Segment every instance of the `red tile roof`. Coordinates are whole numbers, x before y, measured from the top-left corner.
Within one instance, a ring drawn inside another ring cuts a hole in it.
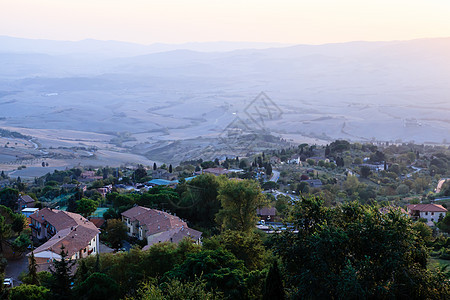
[[[178,243],[182,241],[184,237],[192,238],[194,241],[200,239],[202,232],[193,229],[182,227],[178,228],[171,229],[167,231],[161,232],[150,236],[148,241],[148,245],[144,246],[142,250],[147,250],[153,245],[161,242],[165,242],[169,241],[173,243]]]
[[[139,206],[136,206],[122,213],[122,215],[130,219],[132,222],[137,220],[140,224],[140,226],[144,226],[147,231],[146,236],[150,235],[176,228],[188,227],[187,224],[178,217],[162,211],[147,208]]]
[[[35,220],[43,224],[47,222],[56,228],[57,233],[42,245],[34,250],[35,253],[49,250],[57,254],[60,253],[61,244],[65,246],[67,253],[71,256],[82,249],[84,249],[88,244],[99,232],[98,228],[91,222],[79,214],[46,208],[45,208],[30,215],[30,218]]]
[[[402,212],[400,213],[407,214],[407,213],[404,209],[400,207],[390,206],[385,206],[387,207],[383,207],[379,209],[379,212],[383,214],[386,214],[392,211],[400,210],[398,211]]]
[[[203,173],[209,173],[217,176],[220,175],[228,174],[230,172],[227,169],[218,167],[216,168],[208,168],[203,170]]]
[[[25,203],[33,203],[36,201],[28,195],[22,195],[20,196]]]
[[[442,206],[443,205],[433,204],[409,204],[411,205],[407,205],[408,210],[413,211],[434,212],[447,212],[447,209]]]

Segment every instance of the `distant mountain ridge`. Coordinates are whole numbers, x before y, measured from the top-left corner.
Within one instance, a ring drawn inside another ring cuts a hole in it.
[[[202,52],[222,52],[231,51],[239,49],[260,49],[269,48],[290,46],[289,44],[275,43],[237,42],[196,42],[177,44],[171,44],[157,43],[146,45],[134,43],[109,40],[105,41],[92,39],[87,39],[79,41],[62,41],[39,39],[30,39],[5,36],[0,36],[0,52],[27,53],[42,53],[56,55],[78,54],[82,53],[110,55],[111,56],[132,56],[177,50],[181,49]]]
[[[0,37],[0,125],[14,127],[75,130],[100,133],[109,132],[128,132],[136,135],[137,143],[129,142],[125,145],[140,155],[162,142],[166,143],[186,139],[194,143],[217,137],[237,116],[246,119],[245,109],[261,91],[266,92],[283,112],[283,118],[267,120],[264,128],[287,139],[302,141],[306,138],[327,141],[340,138],[356,141],[380,140],[385,141],[410,141],[439,143],[448,138],[450,123],[448,116],[450,109],[450,38],[440,38],[382,42],[354,42],[317,45],[299,45],[258,49],[235,48],[248,45],[211,43],[232,50],[201,52],[187,45],[172,45],[166,52],[157,47],[109,41],[104,42],[91,40],[77,42],[39,41]],[[412,124],[404,120],[416,119]]]

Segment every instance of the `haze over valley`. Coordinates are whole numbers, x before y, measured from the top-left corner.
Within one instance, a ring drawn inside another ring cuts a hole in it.
[[[20,39],[2,36],[0,42],[0,128],[27,135],[15,148],[5,136],[0,140],[0,161],[3,169],[14,169],[11,157],[22,157],[25,165],[39,167],[45,152],[52,153],[54,168],[79,164],[96,165],[131,163],[174,162],[201,157],[244,155],[254,150],[304,142],[322,144],[338,139],[363,142],[378,141],[445,144],[450,142],[450,122],[449,118],[450,38],[443,38],[385,42],[358,42],[318,45],[293,45],[266,43],[196,43],[175,45],[157,44],[148,46],[120,42],[88,40],[77,42],[64,42]],[[238,139],[229,139],[229,129],[240,131]],[[241,142],[256,135],[250,148]],[[65,148],[66,153],[57,153],[52,148]]]

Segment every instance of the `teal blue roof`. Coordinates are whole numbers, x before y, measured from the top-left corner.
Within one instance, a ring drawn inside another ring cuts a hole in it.
[[[154,179],[148,182],[149,184],[160,185],[164,185],[177,184],[178,182],[178,180],[172,181],[161,179]]]

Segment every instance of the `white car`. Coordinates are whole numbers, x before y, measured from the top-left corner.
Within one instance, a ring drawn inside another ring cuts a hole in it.
[[[5,278],[4,281],[4,287],[11,288],[13,287],[13,279],[11,278]]]

